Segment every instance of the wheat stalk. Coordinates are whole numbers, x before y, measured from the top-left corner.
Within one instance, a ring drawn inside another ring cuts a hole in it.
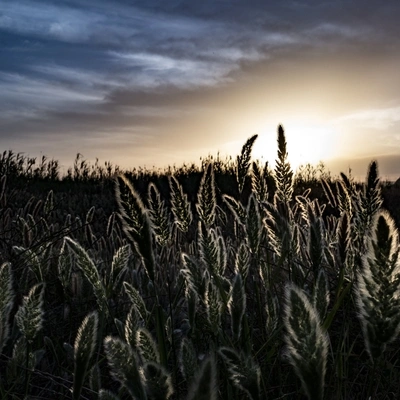
[[[314,282],[317,278],[320,270],[326,263],[325,256],[325,249],[326,245],[325,240],[325,226],[322,217],[322,211],[317,200],[311,201],[307,200],[303,203],[300,203],[303,210],[303,219],[305,222],[307,229],[307,239],[306,243],[307,247],[307,261],[311,266],[314,276]]]
[[[218,288],[224,305],[227,305],[227,297],[225,289],[229,284],[227,280],[221,274],[225,271],[227,256],[225,246],[221,244],[217,231],[212,228],[208,230],[206,228],[204,234],[201,222],[199,222],[198,235],[198,245],[201,263],[205,266],[209,274],[213,279]]]
[[[334,208],[338,207],[337,206],[337,203],[335,195],[333,194],[332,187],[335,185],[326,179],[322,178],[321,177],[320,182],[322,187],[327,198],[329,204]]]
[[[200,256],[201,261],[208,270],[212,276],[220,276],[221,267],[220,254],[221,249],[218,243],[218,236],[217,232],[213,229],[202,228],[201,222],[199,222],[198,229],[198,245]]]
[[[152,362],[146,362],[143,366],[142,371],[145,383],[146,393],[149,399],[154,400],[166,400],[170,398],[174,392],[171,377],[164,367],[156,363]]]
[[[244,226],[246,225],[246,211],[242,204],[234,199],[233,197],[227,195],[223,195],[222,197],[224,201],[227,205],[228,207],[231,211],[235,218],[238,223]]]
[[[276,186],[277,188],[276,195],[279,200],[284,203],[289,203],[292,198],[293,192],[293,172],[288,161],[288,154],[286,148],[287,145],[283,127],[280,124],[278,127],[278,136],[277,140],[278,144],[278,159],[276,160],[275,173]]]
[[[23,336],[25,345],[25,371],[24,376],[25,394],[27,394],[29,385],[31,370],[31,365],[35,366],[35,362],[33,361],[34,355],[31,348],[32,344],[38,333],[42,329],[44,312],[43,307],[43,301],[45,285],[44,283],[40,283],[32,287],[27,296],[23,297],[23,303],[19,308],[15,316],[15,321]]]
[[[393,220],[386,211],[381,210],[375,216],[372,222],[372,231],[367,240],[367,251],[362,258],[362,269],[358,274],[357,301],[366,347],[372,361],[376,362],[382,355],[389,343],[396,339],[400,331],[400,275],[399,242],[398,232]]]
[[[95,265],[93,261],[85,250],[75,241],[68,237],[65,237],[64,240],[67,245],[72,251],[76,256],[77,260],[77,264],[92,287],[100,310],[106,317],[108,314],[108,305],[106,293],[104,286],[102,283],[98,270]]]
[[[235,271],[234,269],[235,274],[236,274],[240,273],[243,278],[244,281],[246,281],[248,275],[250,264],[250,256],[249,249],[245,242],[241,242],[238,248],[235,259]]]
[[[220,294],[218,289],[215,285],[211,279],[208,283],[206,294],[206,302],[205,300],[206,307],[207,319],[210,325],[212,331],[217,335],[221,327],[222,307],[223,305]]]
[[[194,376],[197,369],[197,358],[195,350],[192,342],[189,338],[184,337],[181,342],[180,346],[179,357],[179,368],[185,380],[188,381]]]
[[[354,191],[355,193],[354,185],[344,173],[340,173],[341,178],[342,179],[336,182],[337,202],[337,206],[341,212],[347,212],[351,218],[353,217],[354,207],[353,201]]]
[[[139,327],[136,332],[136,342],[138,351],[140,355],[145,362],[154,362],[158,364],[160,363],[160,355],[158,350],[157,345],[148,329],[144,327]]]
[[[136,332],[139,326],[140,317],[140,313],[138,312],[136,307],[134,303],[132,305],[127,316],[124,327],[124,337],[127,343],[131,345],[132,348],[136,348],[137,343],[136,340]]]
[[[376,161],[372,161],[369,166],[365,185],[362,194],[361,199],[362,221],[365,225],[367,230],[369,229],[374,216],[380,208],[383,202],[379,180],[378,173],[378,165]]]
[[[285,291],[286,301],[284,317],[284,323],[287,333],[285,337],[287,348],[287,356],[297,375],[300,379],[304,390],[310,400],[323,400],[324,381],[326,369],[328,346],[328,341],[327,336],[323,333],[319,316],[311,303],[303,291],[293,284],[289,284]]]
[[[141,318],[145,321],[147,318],[149,314],[143,299],[138,290],[134,288],[131,284],[125,281],[123,284],[125,291],[127,294],[132,303],[136,308],[139,313]]]
[[[184,279],[185,287],[185,296],[188,312],[189,323],[192,333],[195,329],[195,324],[197,308],[200,298],[204,303],[206,300],[206,283],[209,279],[209,274],[207,270],[202,269],[198,262],[191,257],[184,253],[182,255],[182,261],[184,268],[180,271]]]
[[[330,296],[328,281],[327,276],[325,271],[322,267],[319,271],[314,287],[313,294],[313,305],[319,316],[320,321],[324,321],[326,316],[329,304]]]
[[[31,288],[27,296],[24,297],[22,305],[19,308],[15,316],[15,320],[18,327],[24,336],[27,342],[31,343],[43,326],[43,318],[44,314],[43,305],[43,301],[45,285],[44,283],[39,283]]]
[[[227,369],[229,378],[236,387],[245,392],[250,400],[256,400],[260,399],[260,377],[261,375],[259,366],[252,358],[241,353],[239,354],[236,350],[226,347],[221,347],[218,352],[222,357]]]
[[[182,253],[181,257],[184,268],[182,268],[180,272],[183,277],[185,282],[186,292],[191,291],[195,293],[199,297],[204,300],[205,296],[205,290],[204,279],[205,271],[197,260],[185,253]]]
[[[252,190],[258,202],[261,203],[267,201],[268,195],[268,189],[266,181],[267,176],[269,172],[268,169],[268,162],[266,162],[262,170],[257,162],[253,162],[252,167],[252,175],[251,173],[252,181]]]
[[[64,291],[66,294],[71,283],[72,270],[74,263],[74,253],[67,251],[67,246],[64,240],[59,254],[57,267],[58,271],[58,275]]]
[[[109,281],[107,285],[108,296],[111,296],[111,294],[117,295],[121,288],[121,284],[125,276],[128,269],[128,265],[131,254],[131,249],[130,245],[124,245],[119,248],[115,253],[111,265],[111,271],[104,278]]]
[[[79,400],[87,370],[95,349],[97,340],[98,320],[98,316],[97,312],[93,312],[86,316],[78,330],[74,346],[74,370],[73,393],[73,400]]]
[[[335,240],[337,244],[337,253],[336,255],[339,268],[344,268],[351,248],[351,239],[350,235],[351,231],[350,228],[350,222],[348,214],[345,212],[341,215],[336,231]]]
[[[366,182],[363,186],[363,190],[354,195],[353,194],[354,217],[354,237],[356,246],[360,251],[360,253],[364,253],[366,249],[366,243],[365,239],[371,228],[374,217],[379,210],[383,202],[379,183],[378,172],[378,167],[376,161],[373,161],[369,166]],[[356,261],[357,266],[361,266],[361,261],[358,257]]]
[[[111,375],[125,387],[134,399],[141,400],[147,400],[147,397],[141,372],[140,371],[137,357],[130,345],[122,341],[121,339],[108,336],[104,339],[104,346],[107,359],[110,369]]]
[[[214,175],[213,164],[209,163],[204,170],[200,185],[198,192],[198,201],[196,207],[200,219],[208,229],[214,224],[215,218],[216,201],[215,188],[215,180]]]
[[[191,205],[183,191],[182,187],[174,176],[170,176],[169,179],[169,184],[171,192],[171,209],[175,219],[175,223],[179,229],[183,232],[187,232],[191,223],[193,218],[191,209]]]
[[[249,138],[243,146],[240,154],[237,158],[236,176],[238,185],[239,193],[242,193],[244,186],[246,177],[247,177],[250,165],[251,155],[252,148],[254,143],[258,136],[259,135],[254,135]]]
[[[225,242],[225,240],[222,234],[221,235],[219,231],[217,231],[217,238],[216,238],[218,249],[218,259],[217,272],[219,276],[223,277],[225,274],[226,269],[228,261],[228,254]]]
[[[264,202],[263,205],[266,211],[266,216],[263,221],[267,231],[268,243],[271,246],[280,266],[287,266],[289,273],[288,279],[301,283],[304,276],[301,265],[297,261],[300,248],[300,242],[299,227],[295,220],[293,212],[288,203],[281,202],[276,195],[274,203]]]
[[[160,193],[154,183],[150,183],[148,189],[148,193],[149,215],[152,223],[152,227],[157,241],[161,246],[166,246],[170,242],[171,238],[171,226],[169,220],[169,216],[168,211],[161,199]]]
[[[117,177],[116,184],[116,197],[119,208],[120,215],[125,223],[124,228],[136,236],[140,236],[146,222],[145,220],[144,205],[138,194],[126,176],[122,175]]]
[[[266,312],[266,331],[270,338],[277,332],[279,324],[279,304],[277,296],[272,294],[270,290],[267,289],[266,294],[266,304],[265,308]]]
[[[154,282],[155,274],[155,263],[152,245],[151,229],[151,222],[148,214],[139,195],[133,187],[127,177],[122,175],[117,177],[116,190],[116,197],[123,226],[124,231],[135,247],[142,258],[146,272],[150,280]]]
[[[30,268],[35,276],[37,282],[39,283],[44,281],[42,267],[41,262],[38,256],[35,251],[31,250],[31,249],[20,246],[14,246],[13,249],[16,253],[16,254],[20,255],[24,263],[24,266]]]

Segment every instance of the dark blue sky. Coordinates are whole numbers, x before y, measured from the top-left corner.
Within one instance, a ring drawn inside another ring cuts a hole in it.
[[[394,155],[400,154],[400,77],[398,73],[400,58],[400,3],[396,1],[263,1],[259,0],[153,1],[45,1],[0,1],[0,145],[2,150],[11,149],[34,156],[42,154],[57,158],[67,167],[79,151],[88,159],[110,160],[125,167],[177,164],[194,161],[210,153],[235,154],[247,138],[255,133],[261,135],[255,146],[255,154],[272,162],[275,154],[276,127],[281,122],[286,129],[293,164],[330,158],[354,158],[392,155],[386,174],[400,173]]]

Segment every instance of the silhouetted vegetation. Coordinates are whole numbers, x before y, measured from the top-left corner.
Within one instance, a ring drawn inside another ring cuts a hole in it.
[[[384,399],[400,397],[398,352],[400,323],[400,282],[398,234],[400,189],[396,184],[380,183],[377,163],[370,162],[365,183],[355,182],[349,174],[332,177],[323,164],[301,166],[296,173],[291,170],[283,128],[279,126],[276,168],[251,160],[251,149],[258,136],[249,137],[237,158],[205,157],[199,166],[192,164],[158,170],[135,169],[127,172],[108,162],[91,164],[78,154],[71,169],[61,177],[58,161],[42,158],[39,162],[20,153],[4,152],[0,161],[0,398],[147,399],[266,399],[290,398],[295,399]]]

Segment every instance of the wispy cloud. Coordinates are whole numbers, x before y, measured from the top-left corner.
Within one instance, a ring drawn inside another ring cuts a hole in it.
[[[79,104],[84,105],[96,103],[97,105],[104,99],[101,95],[79,88],[68,87],[58,82],[50,82],[46,80],[40,80],[17,74],[0,73],[0,78],[1,92],[0,104],[2,108],[2,118],[11,118],[19,120],[25,116],[32,117],[36,116],[45,111],[56,110],[61,108],[65,110],[69,108],[74,110]]]
[[[379,130],[383,130],[387,129],[391,127],[396,123],[400,121],[400,105],[395,107],[369,109],[358,111],[338,118],[335,122],[342,123],[348,123],[356,125],[360,127],[366,127],[375,129]]]
[[[84,12],[80,10],[61,5],[55,5],[48,2],[34,1],[36,2],[28,1],[13,2],[5,1],[2,5],[0,20],[0,28],[4,30],[26,35],[32,35],[42,37],[75,42],[87,41],[90,37],[90,27],[105,20],[101,15],[91,12]]]
[[[350,39],[364,37],[372,30],[367,26],[351,26],[341,23],[323,22],[310,29],[308,32],[310,35],[314,35],[320,38],[332,37],[337,38]]]

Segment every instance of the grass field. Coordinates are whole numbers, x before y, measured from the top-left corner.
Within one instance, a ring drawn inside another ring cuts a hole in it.
[[[201,167],[190,165],[160,171],[136,170],[124,172],[110,163],[91,165],[79,155],[67,175],[61,178],[57,161],[44,158],[39,162],[9,151],[0,156],[0,398],[9,399],[322,399],[400,399],[399,338],[400,325],[399,206],[400,189],[388,183],[380,184],[377,164],[371,161],[364,183],[354,182],[350,175],[331,176],[323,167],[305,166],[295,174],[289,165],[284,130],[278,127],[276,168],[251,161],[251,151],[257,136],[248,138],[236,160],[204,159]]]

